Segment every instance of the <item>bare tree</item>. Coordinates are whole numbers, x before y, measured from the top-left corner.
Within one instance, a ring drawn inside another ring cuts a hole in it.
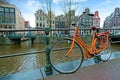
[[[45,4],[43,4],[43,10],[45,14],[45,17],[47,21],[48,26],[51,28],[53,28],[53,21],[55,17],[54,13],[53,12],[53,4],[51,0],[45,0]]]
[[[66,24],[67,28],[69,28],[70,30],[71,25],[75,20],[75,13],[78,9],[79,5],[75,2],[74,1],[76,0],[64,0],[62,6],[63,4],[62,8],[63,8],[64,15],[65,13],[66,20]],[[69,34],[69,31],[67,31],[67,34]]]

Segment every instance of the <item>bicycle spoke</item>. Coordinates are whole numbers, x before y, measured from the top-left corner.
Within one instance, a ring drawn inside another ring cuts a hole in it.
[[[110,42],[107,42],[107,37],[104,35],[101,36],[97,38],[97,40],[96,44],[97,42],[96,47],[97,49],[101,49],[101,51],[98,55],[100,56],[99,60],[104,61],[106,61],[110,59],[112,52],[112,47]],[[106,46],[109,45],[108,47]],[[98,47],[99,46],[101,47]]]
[[[75,72],[78,68],[79,70],[79,68],[81,65],[83,60],[82,59],[83,55],[82,57],[82,51],[80,46],[76,43],[75,44],[75,45],[72,50],[70,54],[67,56],[65,56],[67,51],[70,49],[72,41],[68,39],[69,40],[63,39],[65,40],[62,40],[54,44],[51,49],[50,58],[51,63],[54,69],[61,73],[70,73]]]

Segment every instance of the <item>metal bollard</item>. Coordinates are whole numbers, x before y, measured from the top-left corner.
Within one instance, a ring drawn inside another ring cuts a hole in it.
[[[46,75],[52,75],[53,69],[52,71],[52,67],[50,63],[50,45],[49,47],[50,35],[49,37],[50,28],[45,28],[45,35],[46,33],[45,37],[46,47],[46,62],[45,69]]]

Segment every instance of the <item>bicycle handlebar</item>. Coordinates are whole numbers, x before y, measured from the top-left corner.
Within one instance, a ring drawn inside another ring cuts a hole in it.
[[[73,23],[72,22],[72,26],[78,26],[79,24],[83,26],[87,26],[86,25],[82,23],[78,23],[77,21],[77,24]]]

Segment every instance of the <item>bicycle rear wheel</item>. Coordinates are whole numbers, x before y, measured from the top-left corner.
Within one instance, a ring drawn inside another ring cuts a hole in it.
[[[97,42],[96,43],[98,44],[96,46],[97,49],[105,49],[101,51],[98,55],[99,57],[97,58],[102,61],[105,62],[105,61],[108,61],[110,58],[112,53],[112,46],[111,46],[111,43],[110,40],[107,42],[107,38],[106,35],[102,35],[97,38]],[[105,47],[108,45],[108,48]],[[105,48],[106,48],[106,49]]]
[[[55,70],[59,72],[60,73],[65,73],[63,74],[72,73],[78,70],[80,67],[83,61],[83,58],[82,53],[83,55],[81,47],[75,42],[74,48],[73,49],[70,54],[70,56],[65,57],[67,56],[65,56],[67,51],[69,50],[71,46],[72,40],[68,39],[65,39],[61,40],[56,43],[51,47],[50,56],[50,60],[51,64]]]

